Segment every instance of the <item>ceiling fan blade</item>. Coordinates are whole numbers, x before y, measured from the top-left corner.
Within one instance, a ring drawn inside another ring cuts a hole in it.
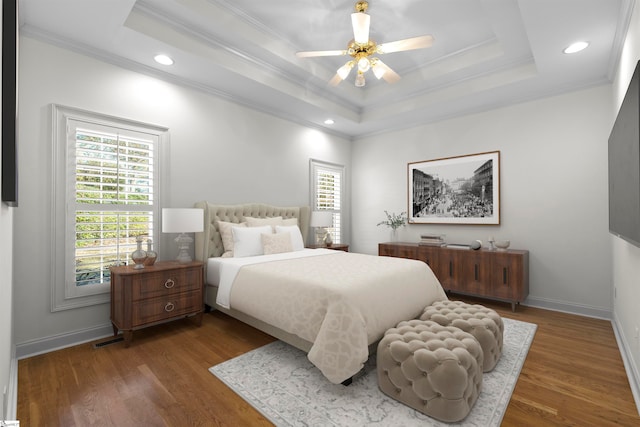
[[[377,58],[373,67],[373,71],[375,75],[378,79],[383,78],[387,82],[391,84],[395,83],[402,78],[388,66],[378,59]]]
[[[369,42],[370,20],[370,16],[365,13],[361,12],[351,13],[352,24],[354,36],[354,41],[359,44],[365,45]]]
[[[316,57],[327,56],[337,56],[346,55],[348,51],[344,50],[332,50],[330,51],[310,51],[298,52],[297,51],[296,56],[300,58]]]
[[[429,35],[420,36],[386,43],[378,45],[377,51],[380,53],[390,53],[418,49],[426,48],[432,46],[434,40],[433,36]]]
[[[329,85],[334,87],[341,83],[343,80],[340,75],[336,73],[332,79],[328,82]]]

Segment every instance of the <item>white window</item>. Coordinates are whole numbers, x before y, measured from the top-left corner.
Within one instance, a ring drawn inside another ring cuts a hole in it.
[[[136,237],[143,236],[144,241],[151,240],[157,251],[159,211],[159,152],[166,130],[151,126],[54,105],[54,147],[55,151],[54,162],[54,226],[57,231],[53,249],[54,287],[52,310],[59,310],[109,301],[110,277],[109,266],[131,263],[130,254],[136,249]]]
[[[310,190],[311,198],[311,206],[313,211],[329,211],[333,213],[333,223],[331,227],[327,229],[331,236],[334,243],[341,243],[344,241],[343,234],[344,229],[343,224],[343,198],[345,193],[344,188],[344,166],[312,160],[310,162],[310,168],[311,186]]]

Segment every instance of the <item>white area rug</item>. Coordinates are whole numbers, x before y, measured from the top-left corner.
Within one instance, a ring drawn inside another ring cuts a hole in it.
[[[308,360],[305,353],[279,341],[267,345],[208,369],[277,426],[417,426],[475,426],[480,427],[499,426],[503,416],[537,328],[534,324],[503,318],[505,327],[502,357],[492,372],[484,374],[482,391],[472,411],[461,423],[443,423],[422,414],[392,399],[381,392],[378,387],[375,367],[375,355],[371,356],[364,369],[364,375],[357,377],[349,387],[329,383]]]

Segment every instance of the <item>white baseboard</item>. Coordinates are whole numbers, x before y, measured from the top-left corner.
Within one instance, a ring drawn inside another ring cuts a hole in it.
[[[113,329],[111,323],[101,326],[73,331],[68,333],[56,335],[22,343],[16,345],[16,356],[18,360],[29,357],[50,352],[56,350],[111,336],[113,336]]]
[[[596,307],[556,300],[529,296],[522,305],[550,310],[600,319],[611,320],[612,316],[612,311],[608,308]]]
[[[622,330],[617,317],[614,312],[612,324],[614,332],[625,368],[631,389],[639,415],[640,413],[640,373],[637,366],[634,364],[629,345],[624,336],[620,331]]]

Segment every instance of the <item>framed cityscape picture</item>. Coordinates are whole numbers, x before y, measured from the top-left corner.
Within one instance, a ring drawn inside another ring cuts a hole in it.
[[[408,163],[408,222],[416,224],[500,224],[500,151],[482,153]]]

